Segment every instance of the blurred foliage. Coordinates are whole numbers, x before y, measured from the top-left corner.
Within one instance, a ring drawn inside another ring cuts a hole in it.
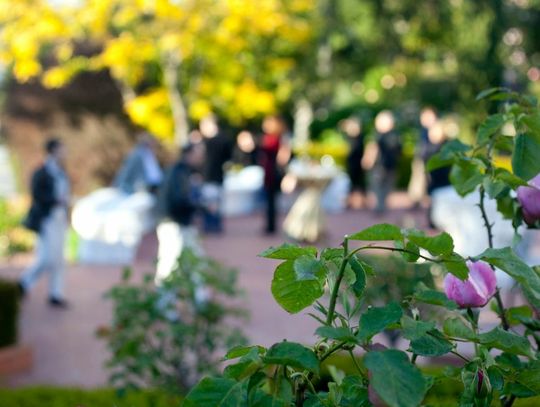
[[[418,109],[426,105],[460,114],[462,136],[481,121],[485,105],[471,103],[478,91],[491,86],[503,86],[540,95],[540,2],[536,0],[426,0],[420,5],[412,0],[263,0],[189,0],[180,2],[171,0],[90,0],[81,2],[36,0],[0,0],[0,60],[20,82],[39,78],[46,87],[59,88],[81,71],[109,70],[123,96],[125,109],[133,121],[167,140],[184,141],[189,129],[188,118],[196,121],[212,109],[235,126],[241,126],[275,110],[293,113],[299,101],[307,101],[314,112],[313,134],[317,135],[326,128],[334,128],[337,122],[327,121],[333,112],[349,113],[390,108],[399,111],[400,121],[417,123]]]
[[[83,389],[59,387],[26,387],[17,389],[0,389],[0,398],[2,405],[12,407],[31,407],[52,406],[56,407],[93,406],[138,407],[174,407],[178,406],[181,400],[180,396],[172,396],[161,391],[149,390],[137,392],[132,392],[124,396],[120,395],[112,389]]]
[[[33,246],[35,238],[34,233],[29,231],[22,226],[21,222],[26,212],[28,205],[25,199],[8,200],[0,199],[0,257],[13,255],[17,253],[29,251]]]
[[[187,137],[187,112],[195,119],[199,119],[213,109],[234,123],[273,112],[277,104],[290,96],[287,74],[295,67],[294,54],[312,35],[309,16],[313,6],[309,0],[268,0],[261,2],[233,0],[209,1],[205,0],[173,1],[96,0],[64,4],[42,0],[24,2],[4,0],[0,3],[0,23],[4,28],[0,39],[3,46],[0,52],[2,62],[9,65],[18,81],[26,81],[38,76],[46,87],[61,87],[80,71],[108,69],[122,91],[126,110],[134,122],[147,128],[157,135],[167,139]],[[79,50],[81,43],[91,49],[85,53]],[[44,51],[53,62],[48,65],[43,57]]]
[[[231,303],[241,295],[236,283],[236,270],[227,268],[208,257],[196,256],[190,249],[184,249],[174,272],[157,288],[152,275],[147,275],[141,285],[130,283],[130,271],[126,270],[122,283],[112,288],[107,295],[113,302],[113,320],[111,326],[98,328],[98,335],[106,339],[111,356],[107,363],[110,373],[110,384],[122,391],[144,388],[159,388],[177,394],[188,390],[201,376],[218,372],[219,360],[215,353],[227,347],[242,344],[245,340],[239,328],[232,321],[245,316],[245,312]]]

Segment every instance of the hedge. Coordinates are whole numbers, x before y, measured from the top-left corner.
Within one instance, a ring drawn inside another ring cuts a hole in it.
[[[44,387],[27,387],[29,388],[5,389],[0,389],[0,406],[5,407],[117,407],[178,407],[181,401],[181,397],[173,397],[163,392],[153,391],[147,391],[129,392],[124,397],[120,396],[112,389],[101,389],[87,390],[72,388]]]
[[[19,292],[16,283],[0,279],[0,348],[6,346],[15,344],[17,340],[18,324],[19,296]]]

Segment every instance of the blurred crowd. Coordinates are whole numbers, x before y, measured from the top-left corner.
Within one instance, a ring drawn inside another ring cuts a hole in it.
[[[156,228],[159,246],[156,280],[157,285],[171,273],[183,248],[188,247],[196,253],[203,253],[199,240],[199,230],[206,234],[220,234],[224,232],[223,207],[226,172],[232,168],[258,167],[262,172],[260,197],[264,204],[264,222],[261,233],[274,234],[278,229],[279,196],[283,189],[293,189],[287,183],[295,174],[290,160],[303,161],[303,157],[294,157],[293,141],[285,120],[278,115],[264,118],[259,132],[241,130],[233,140],[222,131],[217,115],[208,114],[191,133],[172,164],[163,168],[158,158],[159,142],[150,134],[142,131],[137,138],[137,144],[125,159],[115,178],[112,187],[92,194],[86,205],[81,201],[73,216],[74,228],[85,238],[96,241],[100,232],[105,241],[111,241],[110,234],[122,235],[122,226],[131,223],[127,228],[131,246],[136,247],[143,233]],[[34,264],[25,271],[19,282],[21,294],[28,292],[44,270],[51,272],[49,304],[61,307],[66,306],[63,289],[63,245],[68,224],[69,180],[63,165],[65,153],[61,140],[52,138],[45,145],[46,157],[42,166],[36,170],[32,179],[32,206],[25,225],[36,232],[38,237]],[[360,117],[352,116],[339,122],[338,128],[350,145],[345,167],[348,181],[347,202],[343,204],[351,209],[369,208],[380,214],[386,210],[387,197],[395,189],[403,148],[402,138],[397,129],[395,116],[390,110],[383,110],[373,119],[374,134],[367,137]],[[438,151],[446,138],[434,108],[424,108],[419,117],[419,136],[412,164],[408,193],[414,205],[421,205],[428,194],[449,184],[447,168],[427,173],[426,161]],[[290,215],[287,222],[297,228],[309,228],[309,222],[319,221],[305,216],[306,211],[300,207],[302,221]],[[306,174],[331,165],[337,168],[332,159],[327,156],[317,163],[311,162]],[[304,199],[317,217],[320,205],[312,200],[320,201],[320,192]],[[96,256],[100,249],[89,245],[91,255]],[[319,183],[324,190],[330,181]]]

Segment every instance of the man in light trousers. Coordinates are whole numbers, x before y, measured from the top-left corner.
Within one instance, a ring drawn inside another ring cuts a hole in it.
[[[65,152],[63,144],[57,139],[49,139],[45,146],[47,157],[44,164],[34,172],[31,183],[32,205],[29,213],[24,223],[30,229],[35,231],[38,235],[35,250],[35,261],[22,275],[19,281],[19,288],[22,296],[30,291],[42,274],[49,271],[49,297],[48,301],[50,306],[60,308],[67,308],[67,303],[64,296],[64,249],[66,233],[68,225],[68,206],[70,194],[70,187],[68,178],[63,168]]]

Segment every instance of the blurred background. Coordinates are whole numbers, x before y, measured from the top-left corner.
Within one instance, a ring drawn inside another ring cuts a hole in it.
[[[348,182],[334,185],[321,201],[331,214],[331,226],[322,243],[338,245],[343,235],[382,219],[408,227],[428,228],[426,204],[417,211],[407,211],[418,202],[407,196],[413,165],[426,125],[420,122],[420,113],[428,106],[436,113],[438,130],[447,137],[473,142],[476,129],[493,107],[475,97],[489,87],[503,87],[540,97],[540,0],[187,0],[0,0],[0,277],[16,278],[28,264],[35,236],[20,225],[29,207],[28,185],[32,172],[43,160],[43,142],[52,135],[60,138],[67,148],[66,169],[72,183],[74,201],[111,184],[128,152],[133,148],[141,131],[147,131],[159,141],[155,153],[163,168],[175,160],[180,146],[197,140],[200,121],[213,112],[222,133],[238,151],[226,166],[228,175],[257,162],[251,155],[263,132],[263,120],[270,115],[279,115],[294,157],[304,157],[323,166],[329,162],[344,174],[353,146],[345,119],[355,118],[361,125],[362,145],[376,138],[374,119],[383,109],[393,112],[402,147],[397,168],[396,191],[389,199],[390,212],[375,220],[362,204],[363,212],[347,211]],[[67,257],[72,260],[67,284],[75,306],[61,318],[43,307],[42,288],[22,305],[20,343],[32,345],[35,367],[5,382],[15,386],[46,384],[89,387],[104,386],[108,379],[103,366],[108,351],[95,336],[96,327],[109,324],[112,311],[102,295],[121,280],[120,266],[90,266],[77,264],[80,236],[71,230],[67,244]],[[254,256],[264,249],[282,243],[284,236],[262,236],[250,217],[257,205],[244,210],[242,188],[254,193],[248,198],[257,201],[263,178],[259,171],[255,181],[257,191],[244,184],[253,178],[226,178],[225,185],[241,204],[224,212],[249,216],[228,221],[225,236],[207,236],[203,245],[218,261],[239,268],[239,285],[248,292],[249,310],[260,316],[244,326],[250,339],[262,344],[287,337],[290,320],[296,324],[292,339],[301,341],[312,336],[313,326],[291,318],[274,304],[269,291],[272,267]],[[131,264],[137,277],[153,271],[157,244],[155,237],[145,237]],[[420,273],[392,263],[406,277],[412,274],[420,281],[435,284],[431,273]],[[374,290],[385,292],[404,283],[381,282]],[[284,201],[282,208],[289,208],[296,196]],[[512,135],[513,128],[503,128],[505,134]]]

